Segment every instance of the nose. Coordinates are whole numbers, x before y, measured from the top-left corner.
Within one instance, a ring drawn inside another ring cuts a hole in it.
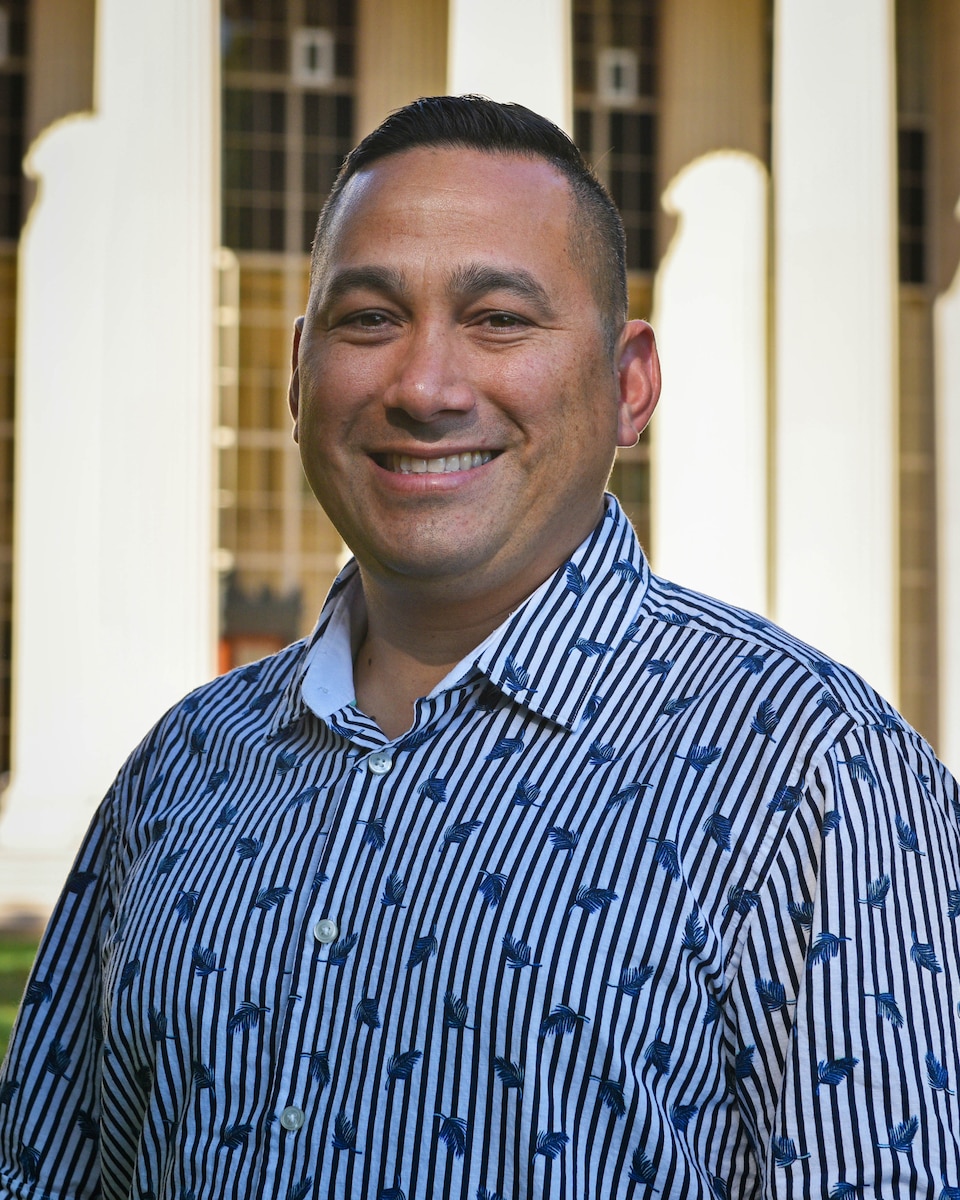
[[[458,346],[455,328],[432,326],[428,327],[412,327],[400,346],[394,374],[384,393],[386,407],[401,410],[417,422],[429,422],[447,413],[471,411],[475,404],[474,390],[468,379]]]

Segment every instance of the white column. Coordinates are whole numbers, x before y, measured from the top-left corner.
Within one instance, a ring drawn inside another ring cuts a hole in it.
[[[775,297],[776,361],[775,616],[794,633],[857,669],[893,701],[897,690],[897,511],[896,504],[897,304],[893,0],[777,0],[774,61]]]
[[[653,562],[658,573],[753,610],[767,610],[767,443],[766,398],[767,183],[765,169],[749,154],[729,151],[708,154],[684,169],[669,186],[662,201],[667,212],[678,217],[677,231],[657,273],[653,318],[663,365],[663,394],[653,426],[652,484]]]
[[[950,289],[935,301],[935,378],[936,404],[939,556],[940,674],[940,732],[938,752],[954,772],[960,774],[960,273],[959,269]],[[959,203],[955,214],[960,221]]]
[[[56,124],[32,145],[27,169],[39,182],[38,198],[20,247],[13,774],[0,821],[0,908],[48,906],[93,808],[121,762],[166,706],[214,672],[214,595],[211,558],[213,278],[218,203],[217,40],[218,6],[211,0],[98,0],[95,111]]]
[[[545,116],[569,132],[572,128],[571,23],[569,0],[450,0],[449,15],[448,86],[449,94],[480,93],[500,102],[518,102]]]

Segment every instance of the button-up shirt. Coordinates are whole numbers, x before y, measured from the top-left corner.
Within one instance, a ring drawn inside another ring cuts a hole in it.
[[[200,688],[166,715],[124,767],[94,822],[43,943],[0,1081],[0,1196],[160,1200],[353,1197],[374,1200],[803,1196],[959,1196],[960,794],[928,746],[863,680],[760,618],[653,577],[627,520],[609,497],[604,520],[572,557],[417,706],[410,731],[390,740],[354,703],[352,656],[361,585],[354,565],[336,583],[312,638]]]

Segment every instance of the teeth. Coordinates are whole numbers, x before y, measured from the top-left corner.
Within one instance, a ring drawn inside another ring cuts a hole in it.
[[[388,455],[387,464],[390,470],[401,473],[423,474],[425,473],[438,474],[469,470],[480,466],[490,461],[492,457],[491,452],[467,452],[432,459],[416,458],[405,455]]]

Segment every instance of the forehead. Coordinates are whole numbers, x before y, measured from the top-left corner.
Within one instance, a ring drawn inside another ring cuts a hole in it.
[[[343,260],[440,260],[464,259],[518,263],[546,274],[579,274],[574,260],[575,202],[567,179],[544,159],[466,149],[422,147],[380,159],[353,176],[344,188],[327,232],[320,267],[323,276]]]

